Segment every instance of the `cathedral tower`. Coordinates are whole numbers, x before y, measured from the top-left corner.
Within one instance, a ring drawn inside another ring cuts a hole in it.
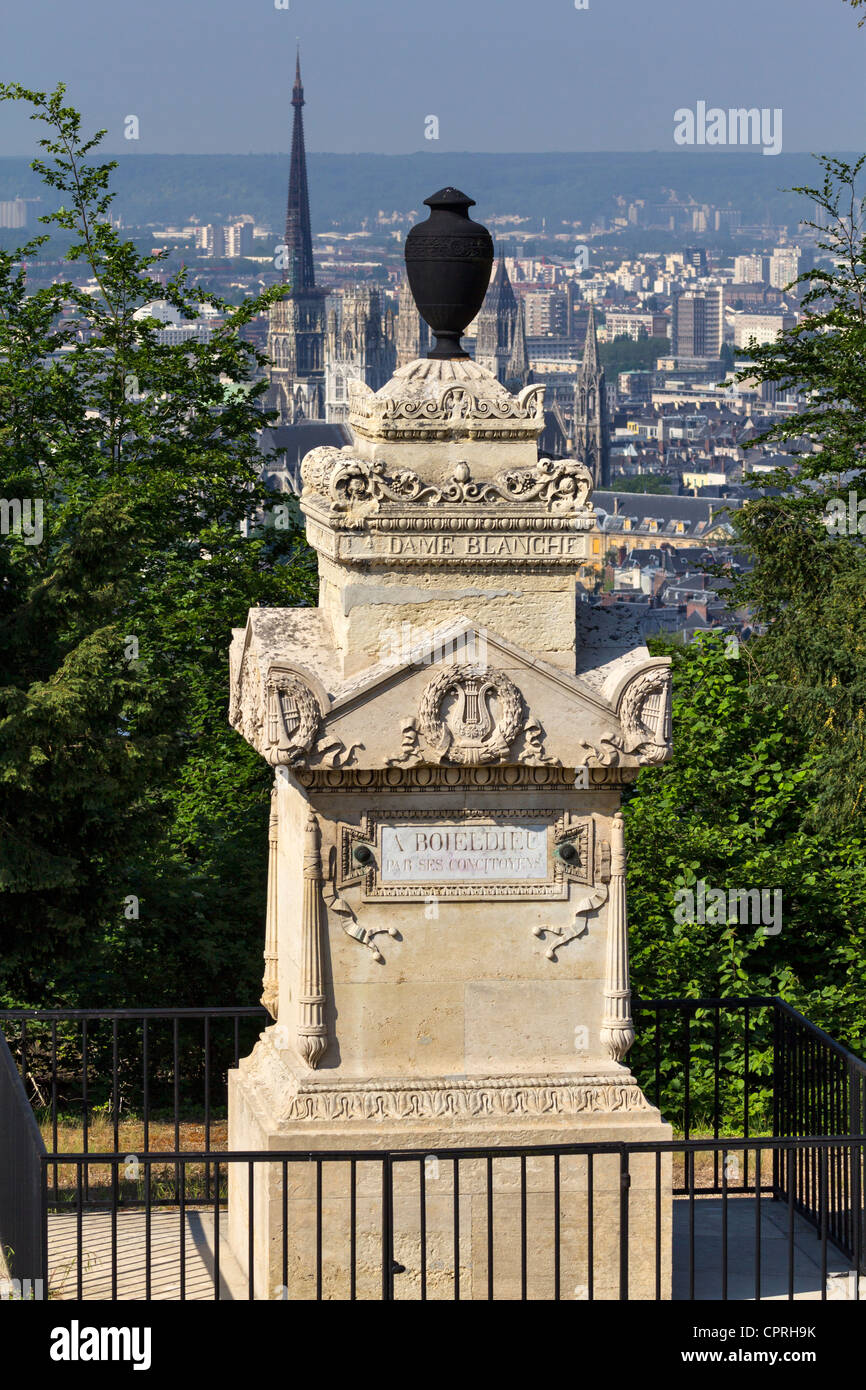
[[[518,314],[518,306],[503,257],[499,258],[497,267],[478,317],[475,361],[488,370],[504,385],[512,351]]]
[[[280,424],[291,424],[300,419],[324,418],[324,382],[325,290],[317,287],[315,282],[302,108],[305,104],[298,53],[292,99],[294,112],[289,185],[284,244],[282,251],[282,274],[289,293],[271,308],[268,339],[268,352],[270,359],[271,403],[280,413]]]
[[[594,305],[590,306],[582,363],[575,390],[575,421],[574,438],[575,456],[586,465],[592,475],[594,488],[607,488],[610,483],[609,443],[604,370],[600,362],[594,312]]]

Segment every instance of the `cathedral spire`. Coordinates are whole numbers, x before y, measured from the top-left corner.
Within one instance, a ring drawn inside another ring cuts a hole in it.
[[[574,434],[575,454],[591,471],[595,488],[607,487],[610,482],[610,456],[604,369],[600,360],[594,306],[590,303],[582,363],[576,382],[574,415],[575,423]]]
[[[594,311],[594,304],[590,303],[584,346],[582,365],[582,374],[586,377],[596,377],[599,372],[599,358],[597,334]]]
[[[507,389],[514,393],[523,388],[530,380],[529,358],[525,334],[525,319],[523,302],[518,302],[510,357],[507,365],[505,382]]]
[[[289,186],[285,238],[287,253],[284,277],[294,292],[314,288],[315,283],[302,108],[305,104],[300,68],[300,57],[298,49],[292,99],[294,112]]]
[[[491,372],[500,382],[504,383],[512,348],[518,311],[517,301],[508,274],[504,256],[500,256],[477,320],[476,362]]]

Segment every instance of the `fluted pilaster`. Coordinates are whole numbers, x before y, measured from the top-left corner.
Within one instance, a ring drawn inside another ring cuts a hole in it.
[[[321,835],[316,817],[310,812],[304,836],[302,924],[302,969],[299,1005],[298,1049],[301,1056],[311,1068],[315,1069],[326,1050],[328,1041],[324,1015],[325,1000],[322,955],[322,940],[324,928],[324,908],[322,897]]]
[[[634,1040],[634,1028],[631,1016],[631,994],[629,980],[628,934],[626,899],[626,857],[623,815],[618,811],[613,818],[611,832],[611,875],[609,901],[607,950],[603,1015],[601,1033],[602,1043],[613,1060],[622,1063]]]
[[[276,1022],[278,1014],[278,885],[277,865],[279,820],[278,811],[278,790],[276,780],[271,791],[271,802],[269,824],[269,846],[266,924],[266,938],[264,952],[265,969],[263,979],[263,993],[260,1001]]]

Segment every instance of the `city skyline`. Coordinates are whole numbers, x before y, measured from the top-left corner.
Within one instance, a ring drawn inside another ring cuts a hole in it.
[[[332,0],[314,6],[307,0],[270,0],[251,9],[227,0],[212,0],[205,30],[200,14],[151,0],[146,13],[91,0],[86,29],[73,12],[52,12],[34,52],[32,11],[6,17],[4,78],[44,89],[64,80],[88,127],[105,126],[107,153],[279,153],[288,150],[286,103],[299,39],[307,82],[328,99],[321,100],[307,132],[310,152],[402,154],[420,150],[504,153],[675,150],[675,112],[687,108],[756,108],[784,112],[784,151],[859,149],[866,128],[859,100],[865,34],[842,1],[817,9],[809,0],[768,0],[759,8],[733,0],[721,18],[707,6],[684,11],[672,0],[646,7],[637,0],[588,0],[588,9],[576,9],[573,0],[544,0],[529,13],[517,0],[477,0],[470,13],[453,0],[413,12],[394,0],[378,0],[374,10]],[[0,127],[0,154],[30,154],[37,134],[22,112],[6,107]],[[137,139],[125,138],[130,115],[137,119]],[[817,101],[814,93],[830,90],[834,99]]]

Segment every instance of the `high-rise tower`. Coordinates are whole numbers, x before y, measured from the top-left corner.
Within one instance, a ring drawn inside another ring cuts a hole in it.
[[[324,419],[324,382],[325,290],[317,287],[315,282],[302,109],[305,103],[298,52],[292,99],[294,112],[289,185],[284,244],[281,257],[282,274],[289,293],[271,308],[267,349],[271,360],[271,404],[280,412],[280,424],[291,424],[300,419]]]
[[[586,465],[592,474],[594,488],[607,488],[610,482],[610,467],[605,375],[599,357],[594,308],[590,305],[582,363],[575,390],[575,423],[574,438],[575,456]]]

